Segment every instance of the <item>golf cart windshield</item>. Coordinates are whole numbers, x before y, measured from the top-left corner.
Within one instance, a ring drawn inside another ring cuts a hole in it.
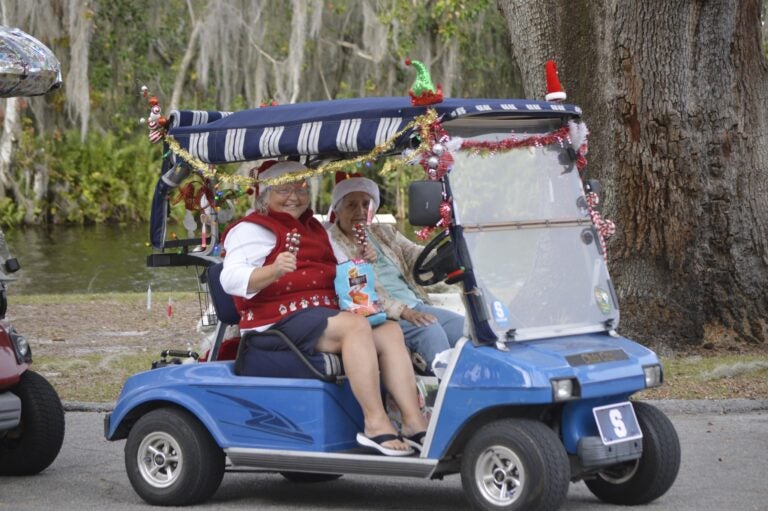
[[[618,325],[619,312],[598,237],[591,222],[578,170],[565,144],[551,143],[517,148],[484,156],[465,151],[457,152],[450,180],[457,221],[461,224],[477,281],[483,296],[491,327],[501,338],[521,340],[612,329]],[[484,121],[468,118],[456,123],[447,123],[446,128],[452,136],[472,140],[498,143],[513,136],[519,140],[534,136],[541,137],[562,127],[562,120]]]

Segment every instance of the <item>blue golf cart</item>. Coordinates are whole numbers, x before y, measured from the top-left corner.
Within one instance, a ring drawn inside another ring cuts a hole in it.
[[[662,412],[632,395],[663,383],[663,371],[656,353],[618,334],[619,304],[606,266],[606,224],[596,207],[596,185],[584,178],[587,133],[578,106],[533,100],[452,99],[426,106],[414,106],[408,97],[339,100],[275,106],[232,113],[173,111],[164,140],[166,150],[155,199],[151,239],[158,251],[149,258],[155,265],[196,264],[202,266],[219,320],[219,334],[207,362],[164,365],[128,378],[112,413],[105,417],[105,435],[108,440],[125,440],[125,465],[132,486],[143,499],[154,505],[187,505],[202,502],[215,493],[227,468],[250,468],[278,472],[291,481],[321,483],[349,474],[437,479],[459,472],[468,501],[478,510],[557,510],[565,500],[570,482],[582,480],[598,499],[615,504],[640,505],[661,497],[674,483],[681,458],[676,429]],[[409,220],[433,236],[412,271],[424,286],[443,281],[455,284],[467,319],[466,336],[442,358],[424,448],[419,455],[395,458],[374,454],[356,445],[356,433],[363,430],[362,414],[342,373],[324,356],[306,357],[289,342],[267,365],[284,373],[254,377],[236,376],[234,360],[217,360],[224,327],[239,320],[230,299],[220,291],[216,221],[193,249],[186,250],[184,240],[165,240],[168,196],[190,175],[221,183],[219,194],[229,182],[209,165],[264,159],[270,157],[299,158],[320,174],[343,164],[366,168],[371,161],[382,173],[401,165],[422,167],[424,179],[412,183],[409,192]]]

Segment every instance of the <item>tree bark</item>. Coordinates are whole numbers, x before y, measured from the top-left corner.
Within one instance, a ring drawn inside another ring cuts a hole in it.
[[[17,97],[6,98],[5,103],[2,135],[0,137],[0,198],[7,196],[8,192],[12,190],[14,179],[12,173],[12,158],[17,140],[17,135],[19,130],[18,99]]]
[[[178,108],[180,102],[183,89],[185,83],[195,54],[197,43],[201,29],[201,23],[193,21],[194,27],[190,35],[185,52],[176,75],[168,110],[169,113]]]
[[[527,96],[544,97],[544,63],[549,57],[557,61],[561,81],[570,101],[584,107],[584,120],[591,129],[588,172],[603,179],[607,214],[617,222],[618,234],[609,245],[610,267],[622,306],[622,331],[648,343],[694,344],[731,337],[754,342],[764,342],[768,336],[768,182],[765,177],[768,164],[768,65],[762,47],[761,0],[721,0],[676,2],[607,0],[602,2],[545,0],[498,0],[511,32],[513,54],[520,66]]]

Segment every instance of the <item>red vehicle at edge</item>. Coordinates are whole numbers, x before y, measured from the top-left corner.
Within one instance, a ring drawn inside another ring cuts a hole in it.
[[[52,463],[60,451],[63,441],[65,424],[62,404],[55,390],[44,377],[29,369],[32,359],[31,349],[28,343],[5,318],[7,303],[5,282],[12,279],[6,275],[20,269],[16,258],[0,257],[3,261],[0,270],[0,475],[29,475],[39,473]],[[0,230],[0,255],[8,254],[3,234]]]

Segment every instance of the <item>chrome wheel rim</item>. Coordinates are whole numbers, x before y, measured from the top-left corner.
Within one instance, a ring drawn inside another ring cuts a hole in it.
[[[475,478],[477,486],[482,496],[489,502],[498,506],[507,506],[517,501],[520,497],[524,488],[526,475],[524,468],[519,457],[511,449],[501,446],[493,446],[488,448],[479,456],[475,465]]]
[[[140,444],[137,454],[138,468],[142,477],[147,483],[156,488],[167,488],[176,482],[182,473],[183,465],[183,457],[177,441],[170,435],[164,432],[155,432],[146,436]]]
[[[629,481],[634,476],[638,469],[639,465],[639,459],[633,461],[624,463],[618,466],[613,467],[599,472],[598,476],[607,482],[613,484],[621,484]]]

